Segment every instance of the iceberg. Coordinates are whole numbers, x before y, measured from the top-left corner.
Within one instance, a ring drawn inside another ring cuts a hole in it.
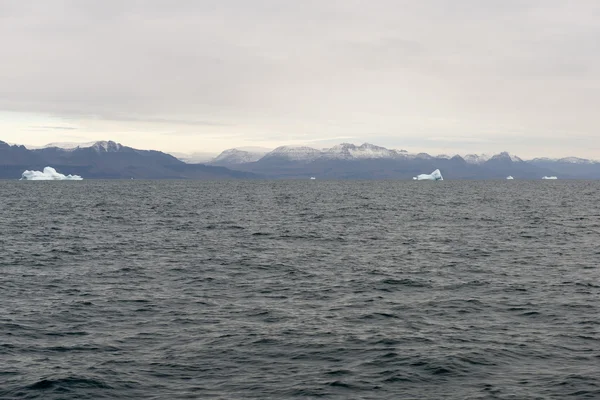
[[[433,181],[443,180],[443,178],[439,169],[434,170],[431,174],[421,174],[416,177],[413,177],[413,180],[435,180]]]
[[[21,180],[82,180],[83,178],[77,175],[65,175],[57,172],[54,168],[50,167],[46,167],[41,171],[27,170],[22,173]]]
[[[545,176],[543,177],[542,178],[542,179],[547,180],[554,180],[559,179],[555,176]]]
[[[509,176],[505,179],[510,180],[512,180],[515,179],[511,176]]]

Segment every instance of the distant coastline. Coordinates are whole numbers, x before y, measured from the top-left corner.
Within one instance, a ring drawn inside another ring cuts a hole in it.
[[[559,179],[600,179],[600,162],[574,157],[557,159],[541,158],[526,160],[505,151],[491,156],[472,154],[464,156],[432,155],[425,153],[416,154],[365,143],[359,146],[345,143],[321,150],[305,146],[282,146],[270,151],[253,149],[229,149],[205,163],[190,163],[164,152],[153,150],[140,150],[109,140],[61,147],[57,144],[29,149],[22,145],[11,145],[0,141],[0,179],[19,179],[25,170],[40,171],[49,165],[61,174],[82,176],[86,179],[191,179],[211,180],[232,179],[308,179],[315,176],[319,179],[380,179],[411,180],[415,176],[437,170],[443,171],[445,180],[477,180],[514,178],[520,180],[535,180],[553,176]]]

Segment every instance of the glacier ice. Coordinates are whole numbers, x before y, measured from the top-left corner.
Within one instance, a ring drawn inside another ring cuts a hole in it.
[[[416,177],[413,177],[413,180],[435,180],[433,181],[443,180],[442,174],[441,173],[439,169],[434,170],[431,174],[421,174]]]
[[[554,180],[559,179],[555,176],[545,176],[543,177],[542,178],[542,179],[547,180]]]
[[[46,167],[41,171],[27,170],[23,172],[21,180],[82,180],[83,178],[77,175],[65,175],[57,172],[54,168],[50,167]]]

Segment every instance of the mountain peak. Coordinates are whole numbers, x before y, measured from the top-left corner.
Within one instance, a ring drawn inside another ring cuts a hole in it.
[[[366,142],[362,144],[359,148],[364,149],[388,150],[387,148],[380,146],[379,146],[369,143]]]
[[[522,162],[524,161],[520,158],[508,152],[505,151],[500,153],[493,156],[490,160],[509,160],[512,162]]]
[[[384,147],[378,146],[366,142],[361,145],[357,146],[351,143],[342,143],[324,151],[324,156],[328,158],[341,159],[370,159],[393,158],[398,156],[398,152]]]
[[[284,146],[281,146],[266,154],[262,159],[277,158],[284,158],[293,161],[313,161],[321,156],[321,151],[307,146],[297,146],[288,145]]]
[[[486,154],[468,154],[463,157],[463,158],[467,163],[472,164],[481,164],[489,160],[490,158],[491,157]]]
[[[218,156],[211,160],[210,164],[219,165],[228,165],[241,164],[253,162],[257,161],[264,156],[265,152],[243,150],[236,148],[232,148],[222,151]]]
[[[121,144],[110,140],[108,141],[99,141],[93,144],[91,147],[98,152],[116,152],[120,151],[123,147]]]

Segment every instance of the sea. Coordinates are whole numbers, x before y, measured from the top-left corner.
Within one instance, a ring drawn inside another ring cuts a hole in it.
[[[329,181],[308,179],[291,181],[0,181],[0,399],[600,399],[600,181]]]

